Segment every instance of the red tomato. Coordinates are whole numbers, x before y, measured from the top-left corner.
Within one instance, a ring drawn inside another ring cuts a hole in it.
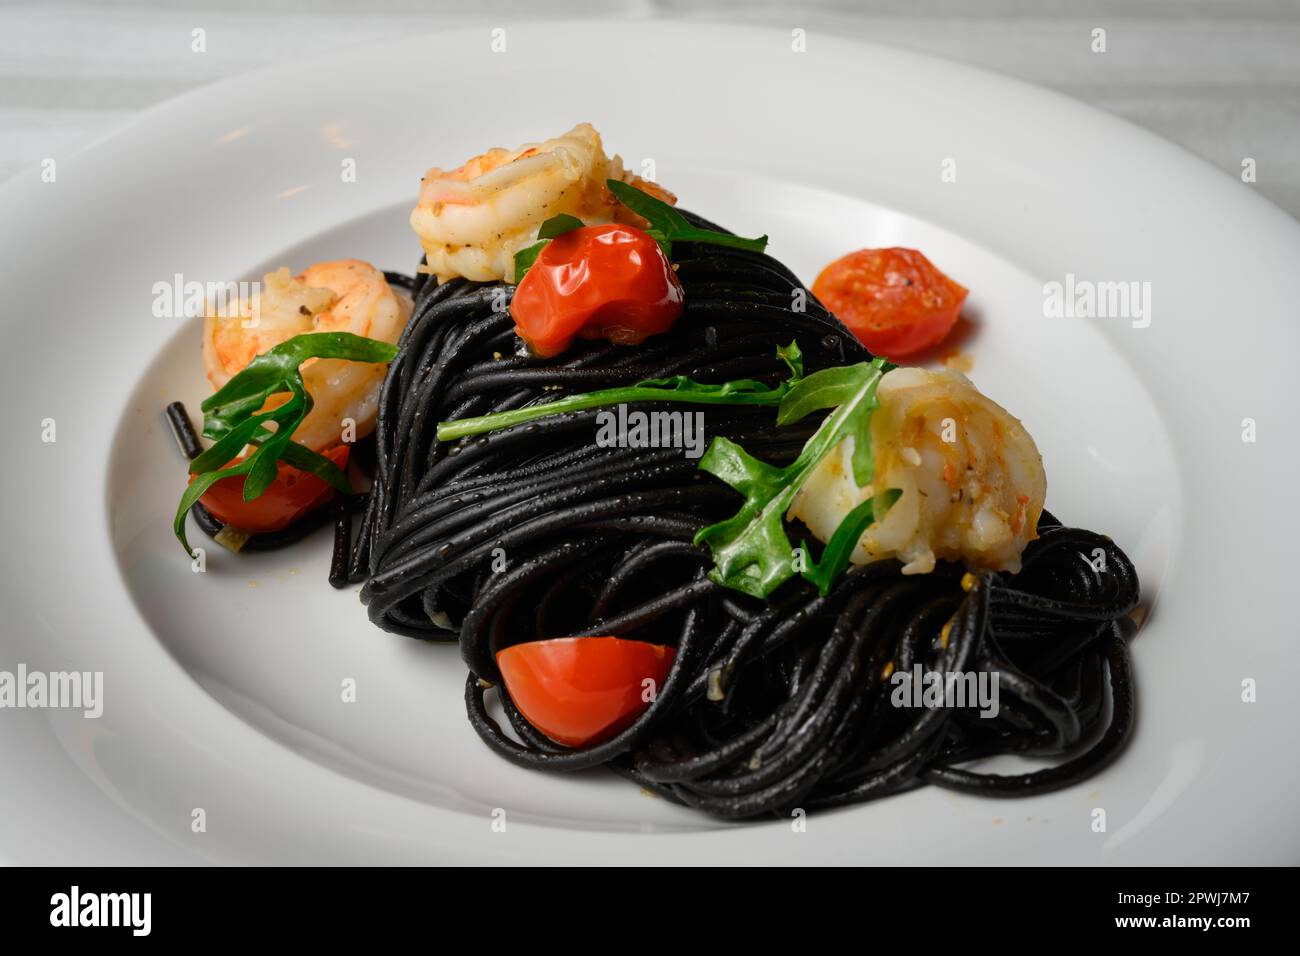
[[[245,476],[234,476],[217,481],[199,500],[222,523],[248,532],[259,533],[280,530],[330,500],[335,492],[332,486],[316,476],[278,461],[278,476],[261,496],[247,502],[242,499]],[[322,454],[341,469],[346,467],[350,450],[349,445],[340,445]]]
[[[552,239],[545,247],[516,289],[510,308],[517,333],[535,355],[547,358],[564,352],[575,337],[607,339],[615,344],[636,344],[670,329],[682,312],[683,288],[661,248],[646,232],[627,225],[611,224],[581,227]]]
[[[675,648],[607,636],[557,638],[512,646],[497,654],[497,663],[510,698],[529,723],[555,742],[575,748],[609,739],[630,725],[648,706],[642,681],[652,679],[656,693],[670,670],[675,657]]]
[[[920,251],[904,248],[862,249],[840,258],[823,269],[813,285],[813,293],[875,355],[892,359],[909,355],[940,342],[955,325],[968,290],[943,274]]]

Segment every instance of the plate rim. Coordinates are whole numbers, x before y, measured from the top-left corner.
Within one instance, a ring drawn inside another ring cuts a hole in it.
[[[999,92],[1050,98],[1086,126],[1125,131],[1120,139],[1136,137],[1147,150],[1158,153],[1173,149],[1179,157],[1177,165],[1186,166],[1189,159],[1203,171],[1212,171],[1229,182],[1226,174],[1177,145],[1169,143],[1123,119],[1096,110],[1058,93],[982,69],[953,63],[930,56],[864,42],[825,37],[819,41],[851,51],[869,50],[876,59],[912,62],[924,70],[936,71]],[[322,57],[246,73],[187,93],[144,110],[119,127],[60,160],[63,176],[84,164],[93,164],[105,151],[130,147],[134,137],[146,137],[155,129],[203,103],[220,101],[236,94],[239,90],[287,80],[321,62]],[[372,787],[347,779],[302,757],[275,741],[270,741],[209,697],[164,651],[163,655],[174,665],[168,676],[183,678],[171,688],[176,694],[181,684],[193,684],[193,690],[217,709],[208,713],[213,719],[233,721],[239,728],[226,727],[223,732],[224,744],[238,752],[270,754],[248,738],[250,734],[284,752],[276,756],[295,758],[308,766],[296,768],[296,776],[304,782],[329,775],[342,800],[357,800],[376,791]],[[788,847],[758,846],[752,840],[739,847],[729,833],[753,833],[747,827],[732,831],[722,830],[676,837],[671,834],[657,834],[654,842],[673,852],[706,853],[710,850],[697,845],[702,841],[733,844],[725,849],[755,861],[760,858],[789,858]],[[486,845],[484,840],[467,841],[459,846],[439,844],[422,848],[421,853],[461,855],[466,860],[479,859],[488,852],[504,860],[534,851],[544,856],[555,848],[547,849],[545,836],[533,840],[526,835],[505,849]],[[380,51],[409,48],[418,43],[431,42],[454,44],[458,39],[481,33],[480,28],[464,28],[435,34],[376,44],[330,58],[336,69],[340,60],[352,66],[382,58]],[[697,21],[679,21],[662,19],[637,25],[646,34],[672,32],[685,24],[694,32],[718,30],[739,44],[741,40],[784,36],[778,28],[725,26]],[[613,847],[611,843],[640,842],[635,834],[625,838],[599,832],[595,840],[605,846],[575,847],[571,837],[564,842],[570,855],[561,854],[561,858],[596,860],[607,859],[611,853],[629,853],[630,846]],[[1291,239],[1300,247],[1300,226],[1284,212],[1255,193],[1253,200],[1240,199],[1248,211],[1238,212],[1238,218],[1259,218],[1263,222],[1265,208],[1286,223],[1272,222],[1275,233],[1290,232]],[[527,26],[541,35],[555,31],[577,29],[603,31],[616,28],[610,21],[543,21]],[[406,806],[398,816],[426,830],[430,823],[450,823],[438,808],[421,805],[415,810]],[[19,181],[23,171],[0,187],[0,209],[29,202]],[[179,695],[174,702],[193,709],[194,715],[207,710],[192,693]],[[963,232],[964,236],[1019,264],[1020,260]],[[148,642],[154,640],[133,606],[134,624],[144,631]],[[178,859],[190,859],[190,850],[177,844]],[[834,188],[821,181],[814,181],[819,188]],[[822,852],[829,852],[833,844],[822,844]],[[142,821],[153,827],[154,821],[146,816]],[[58,741],[66,749],[70,745],[66,739]],[[346,786],[339,786],[338,779],[346,780]],[[519,829],[527,832],[528,826],[521,824]],[[688,847],[681,841],[690,841],[694,846]],[[394,797],[399,805],[405,798]],[[944,220],[929,220],[939,225]]]

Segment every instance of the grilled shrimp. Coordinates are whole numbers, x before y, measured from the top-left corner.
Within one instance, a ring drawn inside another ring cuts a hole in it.
[[[616,202],[606,185],[606,179],[620,179],[670,204],[676,201],[672,194],[624,169],[620,156],[606,157],[598,131],[584,122],[560,137],[512,150],[493,148],[450,171],[432,167],[423,178],[419,198],[409,220],[424,249],[428,271],[441,282],[458,275],[474,281],[513,280],[513,254],[535,241],[541,223],[559,214],[573,215],[589,225],[616,221],[643,226],[642,220]]]
[[[796,497],[787,516],[800,519],[821,541],[828,541],[844,516],[859,503],[892,488],[902,493],[885,515],[867,528],[851,557],[856,565],[893,556],[904,562],[904,574],[929,573],[938,558],[964,562],[969,568],[1018,572],[1022,550],[1034,537],[1046,494],[1046,478],[1040,455],[1030,435],[1016,418],[979,392],[961,373],[898,367],[882,377],[870,426],[876,468],[870,488],[857,487],[851,469],[852,437],[822,461]]]
[[[410,299],[391,288],[380,270],[356,259],[316,263],[294,278],[286,267],[265,275],[261,291],[224,310],[210,309],[204,320],[203,357],[206,374],[214,388],[221,387],[256,356],[298,334],[322,331],[345,331],[395,344],[411,313]],[[380,391],[387,366],[339,359],[310,359],[302,364],[303,381],[313,400],[313,407],[295,433],[294,440],[318,452],[341,443],[348,419],[355,424],[355,440],[364,437],[374,428]],[[274,395],[266,405],[272,408],[285,399]]]

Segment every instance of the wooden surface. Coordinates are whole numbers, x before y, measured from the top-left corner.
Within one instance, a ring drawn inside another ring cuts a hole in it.
[[[40,159],[67,154],[154,103],[241,71],[376,41],[463,25],[506,26],[515,18],[602,17],[615,24],[653,16],[761,24],[867,39],[962,61],[1048,86],[1144,126],[1239,178],[1244,157],[1256,160],[1258,191],[1300,218],[1300,0],[823,0],[813,3],[644,0],[525,2],[518,0],[331,0],[183,0],[130,2],[0,4],[0,178],[35,174]],[[191,29],[206,29],[208,52],[198,57],[190,49]],[[1092,30],[1106,29],[1106,53],[1091,52]]]

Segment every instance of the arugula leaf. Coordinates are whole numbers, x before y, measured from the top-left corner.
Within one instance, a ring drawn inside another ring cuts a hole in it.
[[[784,529],[784,516],[798,488],[790,484],[790,469],[776,468],[749,455],[741,446],[724,437],[717,437],[711,442],[699,464],[700,469],[714,475],[744,495],[746,499],[737,514],[721,522],[705,527],[696,533],[693,543],[707,545],[713,554],[715,566],[708,576],[716,582],[758,597],[765,597],[792,575],[792,549]]]
[[[539,227],[538,238],[546,241],[578,228],[582,228],[584,224],[582,220],[574,216],[562,213],[548,219]]]
[[[888,489],[879,496],[881,506],[877,514],[875,506],[877,502],[875,497],[867,499],[849,512],[841,521],[823,551],[821,562],[814,562],[809,558],[810,568],[802,572],[803,577],[817,586],[820,594],[824,596],[828,594],[832,585],[847,568],[854,550],[863,533],[874,521],[882,518],[888,509],[898,500],[902,492],[898,489]],[[805,540],[801,545],[806,555],[809,546]]]
[[[196,476],[188,485],[181,497],[173,525],[174,532],[189,555],[194,556],[193,550],[188,544],[185,527],[186,518],[190,509],[212,485],[221,479],[247,473],[251,467],[251,459],[247,459],[229,468],[212,471]]]
[[[397,349],[395,345],[345,332],[318,332],[298,335],[254,357],[245,368],[201,404],[201,410],[205,413],[204,437],[219,437],[218,431],[236,421],[243,420],[258,409],[269,395],[292,390],[292,382],[302,383],[297,368],[309,358],[335,358],[366,362],[388,363],[395,357]]]
[[[516,252],[513,261],[514,274],[513,279],[515,286],[519,283],[535,262],[538,256],[550,240],[539,241]]]
[[[666,256],[671,259],[672,242],[683,241],[710,244],[742,249],[762,253],[767,245],[767,235],[754,239],[747,239],[731,234],[695,227],[674,207],[620,180],[608,179],[606,185],[621,203],[633,212],[647,220],[650,228],[646,230],[662,247]]]
[[[537,242],[516,252],[513,260],[514,270],[514,281],[517,285],[534,263],[542,250],[550,240],[570,231],[583,227],[584,223],[578,218],[568,214],[560,214],[544,221],[539,229]]]
[[[543,404],[487,415],[438,423],[437,434],[439,439],[445,441],[486,433],[553,415],[605,406],[642,401],[664,401],[700,404],[741,405],[779,405],[788,392],[803,378],[802,353],[795,341],[788,346],[777,348],[777,355],[789,368],[791,376],[774,389],[755,379],[735,380],[720,384],[699,383],[683,375],[642,381],[633,386],[612,388],[568,396]]]
[[[881,358],[871,362],[819,371],[795,384],[781,400],[777,424],[788,424],[822,408],[836,407],[806,443],[795,461],[781,469],[757,460],[726,438],[714,438],[698,465],[745,495],[745,502],[734,517],[699,530],[693,541],[709,546],[716,563],[709,576],[715,582],[764,599],[794,574],[792,550],[782,522],[797,493],[821,461],[847,437],[855,437],[854,480],[862,488],[871,482],[869,419],[876,406],[876,390],[888,364]],[[868,445],[866,454],[858,455],[856,445]]]
[[[795,461],[783,468],[763,462],[726,437],[714,437],[698,466],[740,492],[746,499],[734,516],[698,531],[693,541],[710,547],[715,565],[709,578],[726,586],[764,599],[793,575],[793,550],[784,528],[784,518],[796,495],[818,465],[847,437],[855,438],[851,459],[855,482],[862,488],[871,484],[873,468],[869,427],[879,381],[894,366],[882,359],[850,366],[826,369],[805,377],[801,350],[795,342],[776,351],[789,368],[790,377],[774,389],[752,378],[719,384],[703,384],[681,375],[561,398],[551,402],[495,414],[439,423],[438,439],[447,441],[498,430],[553,415],[628,402],[657,401],[708,404],[778,406],[777,424],[791,424],[816,411],[835,408],[805,444]],[[861,534],[876,516],[873,510],[859,506],[842,521],[817,564],[803,576],[826,589],[842,574]],[[883,508],[891,506],[898,493],[890,489],[879,498]]]
[[[798,421],[815,411],[836,407],[849,399],[858,386],[862,377],[861,365],[826,368],[803,381],[784,398],[778,411],[778,425],[784,425]]]
[[[186,513],[213,484],[224,478],[245,475],[242,494],[244,502],[261,496],[277,478],[279,461],[316,475],[342,493],[352,492],[345,474],[331,460],[291,440],[294,433],[314,406],[298,368],[309,358],[330,358],[382,363],[391,362],[397,353],[396,345],[343,332],[328,332],[297,335],[257,356],[200,406],[205,415],[203,434],[216,442],[190,462],[189,472],[195,476],[182,495],[174,521],[174,532],[188,554],[192,554],[185,532]],[[259,411],[270,396],[288,392],[290,398],[267,412]],[[255,449],[245,458],[223,468],[238,457],[247,445]]]
[[[314,451],[298,443],[290,441],[286,444],[280,457],[285,463],[301,471],[311,473],[344,494],[351,494],[351,485],[344,471],[329,458]]]
[[[671,257],[673,241],[686,241],[724,246],[759,252],[765,251],[767,236],[749,239],[726,233],[695,227],[679,212],[670,205],[620,180],[610,179],[605,183],[620,203],[649,222],[648,232],[662,247],[666,256]],[[516,285],[522,280],[548,242],[552,239],[585,225],[579,218],[566,214],[559,214],[543,222],[538,232],[538,241],[516,252],[513,259],[513,280]]]

